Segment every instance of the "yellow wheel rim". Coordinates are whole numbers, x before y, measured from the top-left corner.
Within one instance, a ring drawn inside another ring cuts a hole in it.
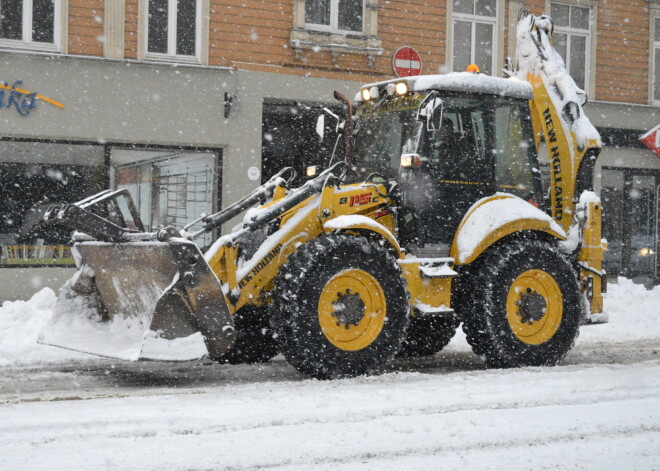
[[[539,345],[551,339],[559,328],[563,314],[563,300],[561,290],[553,277],[548,273],[542,270],[533,269],[525,271],[515,279],[510,288],[507,297],[506,308],[508,322],[513,332],[519,340],[531,345]]]
[[[372,275],[359,269],[350,269],[339,273],[330,279],[322,291],[318,305],[318,316],[321,329],[329,342],[338,348],[347,351],[355,351],[363,349],[373,343],[381,333],[386,317],[386,305],[385,294],[382,287]]]

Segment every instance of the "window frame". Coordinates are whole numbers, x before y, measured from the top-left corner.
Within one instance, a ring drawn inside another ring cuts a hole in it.
[[[360,31],[343,30],[338,28],[339,14],[339,0],[330,0],[330,25],[326,25],[314,23],[308,23],[305,18],[304,28],[313,31],[317,31],[350,35],[358,35],[360,36],[364,35],[366,18],[366,1],[362,0],[362,27]],[[304,10],[302,14],[306,14]],[[306,7],[306,0],[305,1],[305,9]]]
[[[204,14],[208,9],[208,0],[196,0],[195,25],[195,55],[184,55],[176,54],[177,14],[178,0],[168,0],[168,16],[167,53],[163,53],[149,52],[148,48],[149,32],[149,0],[144,0],[141,2],[143,22],[142,23],[143,38],[142,43],[143,50],[142,59],[150,61],[158,61],[197,64],[203,63],[204,33],[204,18],[209,16]]]
[[[453,6],[453,0],[447,0],[447,44],[446,61],[448,72],[454,71],[454,25],[455,21],[465,21],[471,23],[471,63],[474,63],[475,51],[473,47],[475,40],[475,23],[489,24],[493,26],[493,35],[491,75],[496,76],[500,75],[497,64],[503,64],[504,54],[503,46],[504,40],[503,17],[504,19],[504,0],[496,0],[495,13],[492,17],[488,17],[479,15],[455,12]]]
[[[53,43],[40,42],[32,41],[32,30],[33,0],[22,0],[23,9],[22,26],[23,36],[21,40],[0,38],[0,48],[35,51],[56,52],[66,52],[66,43],[64,40],[68,15],[63,14],[68,11],[68,0],[54,0],[53,39]]]
[[[546,0],[545,5],[545,11],[552,11],[552,3],[571,6],[589,8],[589,39],[587,42],[587,56],[585,61],[586,65],[585,72],[585,83],[584,90],[590,100],[595,98],[596,90],[596,59],[597,49],[596,38],[598,34],[598,4],[597,0],[557,0],[559,1]],[[557,27],[555,24],[555,31],[557,31]]]
[[[293,0],[293,23],[289,43],[294,53],[295,61],[304,62],[303,54],[307,51],[326,51],[330,52],[333,65],[337,67],[340,56],[347,54],[356,54],[366,56],[368,68],[375,68],[376,58],[386,50],[382,47],[382,42],[378,35],[378,18],[381,0],[363,0],[363,21],[362,32],[341,32],[328,30],[324,31],[306,24],[305,19],[306,0]]]
[[[660,21],[660,10],[656,10],[652,9],[650,12],[650,23],[651,21],[650,30],[650,64],[651,62],[650,73],[649,95],[650,99],[649,102],[653,105],[660,105],[660,96],[656,97],[655,94],[655,86],[656,80],[660,80],[660,75],[656,75],[656,66],[660,65],[660,64],[656,64],[655,57],[656,49],[660,49],[660,40],[655,41],[656,27],[656,20]]]

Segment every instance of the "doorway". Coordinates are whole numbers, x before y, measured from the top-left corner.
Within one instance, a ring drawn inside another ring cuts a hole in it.
[[[323,139],[315,132],[318,118],[326,107],[339,116],[344,116],[341,105],[333,104],[306,103],[295,101],[265,100],[263,106],[262,129],[262,183],[264,183],[284,167],[291,167],[295,170],[297,175],[292,184],[297,187],[304,182],[305,168],[315,165],[326,168],[337,141],[336,119],[326,115]],[[335,160],[343,158],[343,143],[341,138],[335,154]]]
[[[605,267],[611,277],[625,276],[649,287],[660,283],[660,264],[658,236],[660,232],[660,219],[658,215],[660,204],[660,171],[651,169],[637,169],[603,168],[602,173],[601,197],[603,204],[603,235],[608,241],[608,249],[605,253]]]

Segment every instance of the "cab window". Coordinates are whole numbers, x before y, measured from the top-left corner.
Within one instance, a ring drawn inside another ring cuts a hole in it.
[[[533,167],[532,162],[533,154],[532,150],[534,145],[527,130],[530,126],[529,122],[529,114],[522,104],[513,102],[497,104],[495,111],[495,138],[494,147],[496,184],[498,191],[511,193],[526,199],[533,197],[534,189]]]
[[[488,157],[486,133],[487,121],[487,111],[483,110],[483,105],[478,99],[446,98],[444,102],[444,112],[441,128],[431,137],[432,147],[430,160],[432,169],[436,176],[441,182],[454,183],[483,184],[489,180],[490,168],[487,161]]]

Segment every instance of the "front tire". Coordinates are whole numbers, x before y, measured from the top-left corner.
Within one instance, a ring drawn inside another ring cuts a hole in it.
[[[397,354],[405,337],[409,321],[408,295],[400,267],[384,247],[365,238],[342,235],[329,235],[320,237],[299,248],[282,268],[275,280],[275,287],[272,293],[271,322],[280,350],[289,362],[302,373],[320,379],[329,379],[379,373]]]
[[[579,325],[582,312],[580,291],[575,272],[566,258],[551,243],[535,240],[497,247],[473,268],[470,293],[463,293],[471,298],[465,304],[463,329],[474,352],[481,356],[490,367],[546,366],[555,365],[564,357],[573,345],[579,331]]]

